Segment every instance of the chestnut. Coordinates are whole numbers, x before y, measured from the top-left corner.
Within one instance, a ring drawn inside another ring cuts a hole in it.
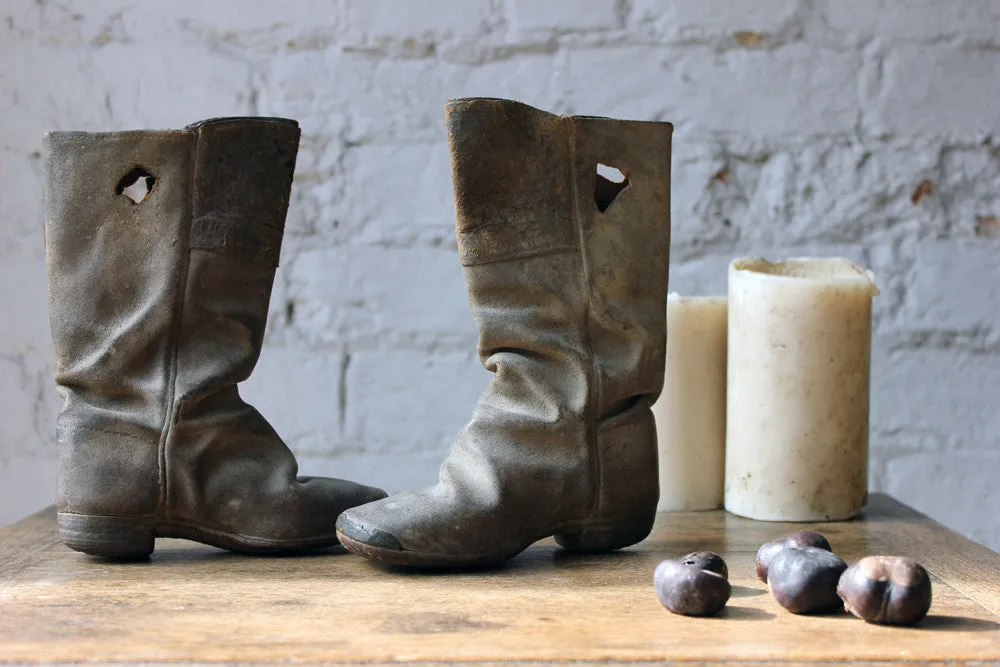
[[[721,574],[677,561],[666,560],[659,564],[654,573],[654,585],[658,599],[669,611],[678,614],[692,616],[707,616],[716,614],[724,607],[731,594],[731,585]]]
[[[793,534],[775,539],[765,543],[758,550],[756,560],[756,572],[758,577],[762,582],[767,583],[768,577],[768,568],[771,561],[778,552],[787,546],[796,547],[814,547],[826,550],[832,551],[829,541],[820,533],[812,531],[802,531]]]
[[[867,622],[894,625],[914,625],[925,617],[931,604],[931,584],[928,572],[919,564],[910,558],[887,556],[870,556],[862,559],[848,568],[840,577],[837,592],[848,611]]]
[[[681,563],[689,565],[718,574],[728,580],[728,569],[724,560],[719,554],[709,551],[700,551],[690,553],[678,559]]]
[[[768,569],[768,587],[776,601],[791,613],[803,614],[833,611],[841,608],[842,602],[837,591],[838,583],[847,566],[844,561],[831,552],[817,547],[788,547],[780,550],[773,558]]]

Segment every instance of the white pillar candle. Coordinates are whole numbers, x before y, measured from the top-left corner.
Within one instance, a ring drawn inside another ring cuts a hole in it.
[[[841,520],[858,514],[867,498],[870,364],[872,297],[877,294],[873,274],[842,258],[798,258],[774,263],[761,259],[736,259],[729,268],[728,398],[725,491],[726,510],[752,519],[796,521]]]
[[[723,503],[726,402],[726,340],[727,302],[725,297],[686,297],[670,294],[667,301],[667,343],[664,387],[660,397],[653,407],[658,441],[660,496],[658,511],[707,510],[721,508]]]

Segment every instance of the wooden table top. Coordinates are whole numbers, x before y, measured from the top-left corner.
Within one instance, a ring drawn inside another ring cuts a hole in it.
[[[289,558],[239,556],[180,540],[159,540],[151,561],[129,564],[105,563],[71,551],[58,543],[53,509],[44,511],[0,531],[0,663],[72,662],[165,663],[517,663],[656,663],[674,660],[701,663],[903,662],[925,664],[945,661],[1000,662],[1000,557],[887,497],[875,495],[859,521],[810,525],[755,522],[719,512],[661,514],[651,537],[635,548],[604,556],[569,555],[546,539],[500,569],[431,573],[388,571],[349,554],[326,553]],[[754,575],[754,554],[762,542],[809,526],[827,535],[837,553],[850,563],[865,555],[883,553],[911,556],[929,568],[934,586],[930,615],[917,629],[869,625],[845,613],[814,617],[790,615],[778,606]],[[659,605],[652,587],[652,573],[658,561],[703,548],[720,552],[728,562],[734,594],[721,617],[702,619],[674,616]]]

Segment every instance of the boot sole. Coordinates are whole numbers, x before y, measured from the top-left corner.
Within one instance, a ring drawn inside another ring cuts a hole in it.
[[[599,523],[574,523],[533,538],[513,551],[497,555],[479,556],[472,558],[445,554],[427,553],[403,549],[399,550],[375,546],[350,538],[338,530],[337,535],[340,542],[348,551],[388,565],[420,568],[479,567],[499,564],[514,557],[539,540],[553,536],[558,545],[569,552],[595,554],[606,553],[634,545],[644,540],[651,531],[655,517],[655,513],[648,516],[604,521]]]
[[[216,529],[190,522],[166,522],[154,519],[89,515],[60,512],[58,516],[59,533],[62,541],[68,548],[90,555],[121,560],[147,559],[154,551],[156,538],[180,538],[235,552],[247,554],[269,554],[294,553],[338,545],[337,535],[306,540],[288,541],[253,537]]]

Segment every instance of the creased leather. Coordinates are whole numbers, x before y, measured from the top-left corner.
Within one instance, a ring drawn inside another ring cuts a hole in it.
[[[495,374],[474,410],[471,422],[457,435],[435,486],[395,495],[345,512],[337,523],[348,547],[366,555],[412,565],[475,564],[505,560],[540,538],[628,521],[652,521],[658,496],[655,435],[650,408],[662,389],[665,346],[665,307],[669,242],[670,124],[558,116],[512,101],[480,98],[449,101],[447,111],[457,217],[456,230],[472,313],[479,331],[479,355],[485,368]],[[598,161],[622,169],[631,183],[603,214],[595,203]],[[386,545],[396,542],[398,554],[386,553]]]
[[[237,385],[250,375],[259,357],[293,174],[300,129],[293,120],[236,118],[207,120],[180,131],[96,133],[55,132],[45,135],[46,205],[46,254],[51,328],[57,361],[56,381],[66,401],[58,419],[59,467],[58,510],[71,514],[156,519],[158,535],[176,534],[179,525],[207,532],[225,533],[227,548],[253,550],[250,540],[290,549],[336,543],[334,517],[348,507],[385,496],[380,490],[340,480],[298,477],[295,458],[264,418],[239,397]],[[138,166],[157,179],[149,196],[138,204],[115,192],[120,179]]]

